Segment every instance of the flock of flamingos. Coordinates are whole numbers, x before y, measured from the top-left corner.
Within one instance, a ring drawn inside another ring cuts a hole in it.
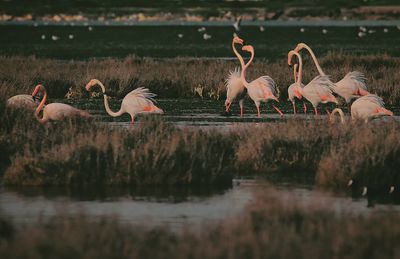
[[[293,105],[293,111],[296,115],[295,98],[299,99],[303,98],[312,104],[316,116],[318,116],[317,106],[321,103],[338,103],[335,95],[344,98],[349,107],[351,118],[367,121],[371,119],[383,116],[392,116],[393,112],[384,108],[384,103],[381,97],[368,92],[365,75],[357,71],[350,72],[340,81],[333,83],[321,68],[315,55],[309,46],[303,43],[299,43],[296,48],[288,53],[288,64],[292,65],[293,57],[297,56],[297,62],[294,66],[294,83],[288,87],[288,96]],[[231,71],[226,81],[227,93],[225,104],[226,113],[228,112],[233,101],[238,100],[240,108],[240,116],[243,117],[243,107],[244,99],[247,95],[253,100],[257,110],[257,114],[260,118],[260,102],[278,101],[276,84],[270,76],[262,76],[250,82],[246,81],[246,72],[254,58],[254,48],[250,45],[246,45],[242,39],[234,35],[232,42],[232,48],[240,63],[241,68]],[[7,105],[11,107],[21,107],[33,110],[36,117],[42,124],[52,120],[61,120],[65,118],[77,116],[85,117],[90,116],[88,112],[77,109],[69,105],[61,103],[51,103],[46,105],[47,93],[43,85],[38,84],[31,95],[17,95],[7,99]],[[116,117],[126,113],[130,114],[133,124],[136,115],[142,113],[153,113],[162,114],[163,110],[156,106],[153,99],[156,95],[152,93],[146,88],[137,88],[126,95],[122,101],[120,110],[115,112],[110,109],[104,85],[98,79],[91,79],[86,86],[86,90],[90,91],[92,87],[97,85],[101,87],[104,98],[105,111],[111,116]],[[302,58],[299,52],[305,48],[311,56],[317,68],[319,74],[305,86],[302,82]],[[236,48],[236,45],[242,45],[241,51],[251,53],[250,60],[246,63]],[[341,122],[345,122],[343,110],[336,108],[331,113],[327,110],[331,118],[338,112],[341,117]],[[273,104],[272,107],[283,117],[283,112]],[[350,106],[351,99],[357,99]],[[305,114],[307,108],[303,101]],[[39,115],[43,109],[43,115]]]

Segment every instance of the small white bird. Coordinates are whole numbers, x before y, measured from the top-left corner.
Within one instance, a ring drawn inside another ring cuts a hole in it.
[[[368,33],[371,34],[375,33],[377,31],[373,30],[368,30]]]
[[[177,38],[183,38],[183,36],[185,35],[181,34],[176,35],[179,37]]]
[[[206,33],[203,34],[203,39],[206,40],[208,40],[212,38],[212,36]]]
[[[261,32],[264,32],[265,30],[266,29],[262,26],[259,27],[259,28]]]
[[[240,15],[237,20],[236,20],[234,24],[233,22],[233,26],[235,30],[235,31],[239,32],[240,30],[241,19],[242,19]]]
[[[73,34],[69,34],[68,38],[72,40],[73,38],[74,40],[74,35]]]
[[[93,27],[89,26],[88,29],[90,31],[94,30],[93,29]]]
[[[361,38],[367,35],[365,34],[367,33],[365,33],[361,31],[359,32],[358,33],[358,37]]]
[[[383,31],[385,33],[389,32],[390,31],[386,28],[384,28]]]
[[[301,33],[305,32],[305,29],[304,28],[300,28],[300,32],[303,32]]]
[[[51,38],[53,41],[56,41],[60,39],[60,37],[58,36],[52,35]]]
[[[43,33],[43,35],[41,35],[41,39],[44,40],[46,39],[46,37]]]
[[[328,32],[328,30],[327,29],[323,29],[322,32],[323,34],[327,34]]]
[[[200,28],[199,27],[197,31],[199,32],[203,32],[207,30],[206,29],[205,27],[201,27]]]
[[[367,31],[366,27],[362,26],[360,26],[359,29],[360,31],[365,32]]]

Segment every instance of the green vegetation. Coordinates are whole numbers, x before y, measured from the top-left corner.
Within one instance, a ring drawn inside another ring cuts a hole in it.
[[[111,218],[93,219],[84,215],[74,218],[68,217],[68,214],[58,216],[48,222],[42,222],[18,228],[6,220],[0,220],[0,253],[5,258],[13,259],[22,258],[165,258],[366,258],[397,258],[399,251],[400,225],[397,213],[369,213],[365,215],[338,213],[328,204],[304,205],[300,199],[288,200],[272,191],[267,189],[259,192],[254,202],[238,217],[225,220],[219,224],[203,226],[198,233],[190,230],[177,233],[164,228],[147,229],[142,226],[127,226]]]

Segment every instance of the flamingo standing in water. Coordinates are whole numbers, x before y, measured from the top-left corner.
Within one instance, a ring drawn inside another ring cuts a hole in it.
[[[38,93],[41,88],[44,92],[44,96],[38,107],[36,108],[35,115],[39,121],[39,122],[44,123],[48,122],[49,120],[53,120],[57,121],[62,120],[66,118],[79,117],[89,117],[90,115],[88,112],[78,109],[66,104],[60,103],[51,103],[45,106],[45,103],[47,99],[47,93],[43,85],[37,85],[32,94],[32,97],[35,97]],[[42,118],[39,117],[39,113],[43,108],[43,114]]]
[[[230,112],[229,111],[230,106],[235,99],[239,99],[240,113],[241,118],[243,115],[243,107],[244,99],[246,95],[246,89],[243,84],[240,75],[241,73],[239,68],[237,68],[233,71],[231,71],[226,80],[225,83],[227,90],[227,95],[225,103],[226,112]],[[243,40],[236,36],[234,36],[232,42],[232,48],[237,57],[239,55],[235,47],[235,44],[239,44],[243,45]]]
[[[303,95],[313,106],[316,117],[318,114],[317,107],[319,103],[325,103],[332,102],[337,104],[338,103],[336,99],[332,94],[332,90],[333,84],[326,75],[320,76],[315,77],[312,81],[302,88],[301,86],[302,80],[302,59],[299,53],[293,50],[288,53],[288,63],[290,66],[293,55],[297,56],[299,63],[299,71],[297,83],[297,87],[294,88],[294,93],[299,100]]]
[[[369,94],[366,83],[366,78],[364,74],[358,71],[353,71],[348,73],[347,73],[343,79],[335,83],[333,89],[332,87],[333,92],[334,92],[340,96],[345,99],[348,106],[352,99]],[[320,75],[325,76],[326,75],[322,69],[314,53],[310,47],[304,43],[299,43],[293,51],[298,52],[304,48],[308,51],[312,58]]]
[[[163,110],[154,105],[152,98],[156,96],[156,95],[152,93],[146,88],[141,87],[134,90],[129,93],[123,98],[121,106],[119,111],[113,112],[110,108],[108,102],[108,98],[105,92],[105,87],[100,81],[96,79],[91,79],[86,86],[86,90],[90,91],[93,86],[98,85],[101,87],[103,93],[104,101],[104,105],[107,112],[110,116],[115,117],[120,116],[125,113],[130,114],[132,124],[134,124],[134,117],[138,114],[144,113],[148,113],[163,114]]]
[[[40,98],[37,98],[37,96],[35,96],[24,94],[19,94],[21,95],[16,95],[7,99],[6,105],[11,108],[25,108],[33,111],[37,107],[40,102],[39,101]],[[40,89],[41,85],[39,83],[35,88],[39,87]]]
[[[241,78],[242,82],[247,89],[247,91],[250,97],[254,102],[256,106],[257,110],[257,116],[261,117],[259,106],[260,106],[260,102],[266,102],[269,100],[274,100],[280,102],[276,96],[277,92],[276,85],[274,81],[271,77],[267,76],[262,76],[254,80],[250,83],[246,81],[245,76],[246,71],[249,66],[252,62],[254,58],[254,48],[250,45],[246,45],[242,47],[242,50],[251,53],[251,58],[245,66],[243,59],[240,54],[236,53],[242,66]],[[272,105],[275,110],[282,116],[284,115],[283,112],[274,105]]]
[[[297,98],[294,92],[294,90],[297,86],[297,73],[298,64],[294,64],[294,83],[289,86],[288,89],[288,98],[291,102],[293,106],[293,111],[295,115],[296,113],[295,97],[296,98]],[[307,109],[305,102],[303,102],[304,113],[306,113]],[[304,86],[303,82],[301,85],[302,89]]]

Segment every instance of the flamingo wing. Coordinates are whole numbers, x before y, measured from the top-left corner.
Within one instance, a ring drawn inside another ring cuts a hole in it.
[[[159,108],[155,106],[153,102],[157,102],[152,98],[156,96],[156,94],[152,93],[146,88],[141,87],[132,91],[126,95],[123,101],[123,105],[126,107],[126,111],[130,111],[134,113],[147,112],[152,111]]]
[[[227,99],[234,100],[238,95],[242,96],[240,98],[244,98],[242,97],[244,90],[245,92],[245,88],[242,82],[241,77],[241,73],[239,68],[235,68],[234,70],[229,73],[228,77],[225,81],[225,85],[227,90]]]
[[[250,83],[256,83],[261,86],[269,88],[269,90],[274,96],[279,97],[279,91],[274,80],[271,77],[267,76],[261,76]]]

